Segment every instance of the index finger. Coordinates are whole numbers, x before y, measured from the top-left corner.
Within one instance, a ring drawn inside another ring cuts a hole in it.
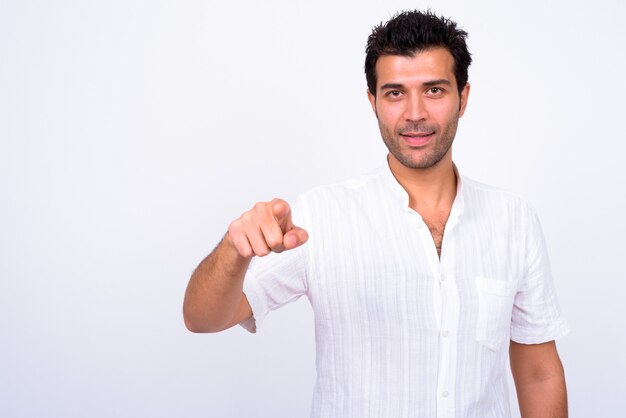
[[[272,213],[284,233],[294,228],[293,227],[291,216],[291,209],[288,203],[281,199],[273,199],[271,203]]]

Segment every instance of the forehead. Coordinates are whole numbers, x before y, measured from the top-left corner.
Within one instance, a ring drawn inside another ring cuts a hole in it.
[[[414,56],[384,55],[379,58],[376,64],[377,88],[382,85],[390,83],[407,85],[420,84],[432,80],[445,79],[455,84],[454,65],[454,59],[447,49],[441,47],[437,47],[418,52]]]

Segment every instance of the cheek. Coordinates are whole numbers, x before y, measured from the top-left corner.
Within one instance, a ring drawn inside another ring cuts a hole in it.
[[[437,121],[438,124],[445,125],[450,121],[458,118],[459,112],[458,103],[448,103],[443,102],[439,103],[433,104],[429,113],[432,118]]]
[[[429,104],[430,113],[434,114],[443,115],[447,114],[454,108],[454,104],[452,100],[446,99],[437,100],[431,100]]]
[[[378,119],[380,124],[391,127],[395,126],[400,117],[402,113],[401,109],[397,106],[380,106],[377,110]]]

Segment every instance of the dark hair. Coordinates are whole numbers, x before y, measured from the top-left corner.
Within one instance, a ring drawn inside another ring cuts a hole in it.
[[[377,78],[375,67],[379,57],[386,55],[396,55],[412,57],[415,53],[437,47],[444,47],[449,51],[454,59],[454,71],[459,95],[467,83],[468,77],[468,68],[472,60],[465,41],[468,32],[457,28],[457,24],[449,19],[437,16],[429,10],[422,12],[415,10],[401,12],[392,17],[388,22],[380,24],[374,27],[368,39],[366,47],[365,72],[368,89],[375,97]]]

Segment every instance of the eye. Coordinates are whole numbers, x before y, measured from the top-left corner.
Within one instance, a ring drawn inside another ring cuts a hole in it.
[[[391,90],[386,93],[386,94],[388,97],[397,98],[401,96],[402,94],[402,92],[398,90]]]
[[[427,90],[427,93],[432,96],[437,96],[442,94],[444,90],[442,88],[438,87],[432,87]]]

